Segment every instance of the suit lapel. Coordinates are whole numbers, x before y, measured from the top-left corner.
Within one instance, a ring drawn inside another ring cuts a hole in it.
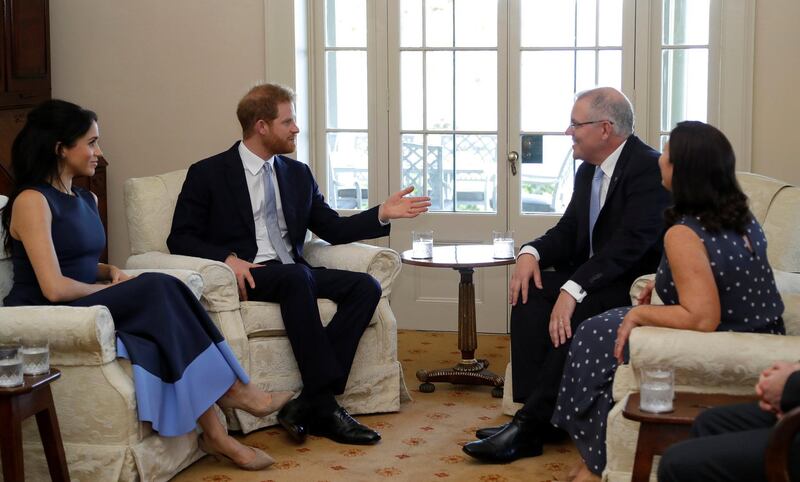
[[[236,210],[239,214],[252,235],[255,236],[255,227],[251,201],[241,158],[238,152],[238,142],[227,152],[226,165],[226,181],[234,200]]]
[[[636,148],[636,144],[640,141],[632,134],[628,139],[621,153],[614,170],[612,178],[611,178],[606,196],[604,206],[613,195],[622,177],[632,152]]]
[[[283,215],[291,239],[292,237],[292,227],[295,226],[295,205],[294,201],[291,197],[291,182],[286,161],[284,160],[283,156],[275,155],[274,167],[280,193]]]

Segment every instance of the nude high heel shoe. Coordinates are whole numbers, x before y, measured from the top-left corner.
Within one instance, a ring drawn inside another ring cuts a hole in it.
[[[259,409],[256,409],[252,407],[246,407],[239,403],[233,400],[228,396],[223,397],[218,400],[218,405],[223,408],[233,408],[245,411],[256,417],[264,417],[279,410],[289,401],[294,397],[295,393],[290,391],[280,391],[278,392],[270,392],[271,398],[271,402],[267,405]]]
[[[266,469],[276,461],[272,457],[258,448],[247,446],[254,451],[256,455],[254,459],[246,464],[238,464],[229,457],[221,453],[215,451],[208,446],[202,434],[198,439],[199,448],[204,452],[212,456],[219,461],[227,461],[243,470],[254,471]]]

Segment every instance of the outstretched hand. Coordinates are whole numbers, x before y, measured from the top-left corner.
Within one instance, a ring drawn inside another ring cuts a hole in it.
[[[379,219],[383,222],[387,222],[392,219],[403,218],[414,218],[420,214],[428,211],[428,207],[431,206],[430,197],[426,196],[405,197],[414,190],[414,186],[410,186],[389,196],[384,203],[382,203],[379,209]]]

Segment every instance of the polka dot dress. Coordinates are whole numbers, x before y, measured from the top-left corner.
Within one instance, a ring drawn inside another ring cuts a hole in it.
[[[606,426],[608,414],[613,405],[611,390],[617,363],[612,355],[617,329],[631,307],[613,309],[589,319],[580,324],[573,338],[561,383],[552,423],[568,432],[579,450],[589,469],[597,474],[601,474],[606,464]],[[746,238],[731,231],[710,234],[695,217],[685,217],[678,223],[688,226],[700,237],[706,248],[719,293],[721,309],[721,322],[717,330],[785,334],[782,318],[783,304],[775,285],[774,277],[766,257],[766,240],[759,224],[754,220],[748,225]],[[655,289],[665,304],[678,304],[679,300],[668,261],[664,255],[657,272]],[[624,359],[628,361],[628,351],[626,346]]]

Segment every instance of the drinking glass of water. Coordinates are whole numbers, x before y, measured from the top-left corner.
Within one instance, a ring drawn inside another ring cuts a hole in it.
[[[27,338],[23,338],[21,351],[22,355],[23,371],[25,375],[39,375],[49,373],[49,340],[45,337],[31,337]]]
[[[428,259],[432,258],[433,248],[433,231],[412,231],[412,258],[419,259]]]
[[[17,342],[0,344],[0,387],[15,387],[23,384],[22,358],[21,353],[21,347]]]
[[[499,259],[507,259],[514,258],[514,244],[513,231],[492,231],[493,253],[493,257]]]
[[[653,413],[664,413],[673,411],[674,387],[674,373],[673,368],[658,366],[643,367],[640,371],[640,410]]]

